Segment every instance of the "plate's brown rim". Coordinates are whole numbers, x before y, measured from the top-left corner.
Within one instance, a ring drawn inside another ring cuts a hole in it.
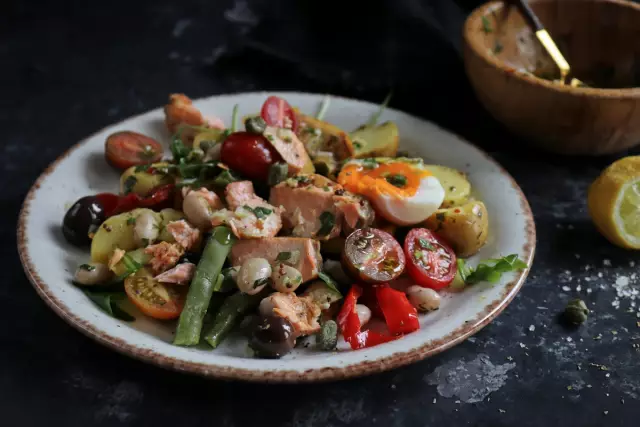
[[[522,271],[516,279],[506,285],[501,297],[493,301],[474,319],[466,321],[464,325],[441,338],[404,352],[397,352],[388,356],[341,367],[310,369],[305,371],[285,370],[255,370],[229,367],[185,361],[164,355],[150,349],[143,349],[99,330],[90,323],[82,320],[52,294],[47,284],[37,273],[27,249],[26,227],[31,203],[44,179],[54,171],[59,163],[94,136],[108,129],[109,125],[71,147],[46,168],[27,193],[19,215],[17,237],[19,255],[27,276],[42,299],[62,318],[72,326],[91,338],[121,353],[161,367],[221,379],[241,380],[260,382],[311,382],[336,380],[356,377],[381,372],[410,364],[441,352],[461,342],[481,329],[493,320],[510,303],[524,283],[530,268]],[[518,194],[525,217],[527,241],[523,247],[527,264],[532,265],[536,243],[536,233],[534,219],[528,202],[522,191],[510,174],[489,155],[472,144],[460,139],[472,149],[477,150],[492,163],[503,175],[507,177]],[[336,96],[331,97],[352,101],[363,102],[358,100]],[[252,92],[244,95],[259,94],[263,92]],[[288,92],[296,95],[305,94],[298,92]],[[129,118],[134,119],[149,112]]]

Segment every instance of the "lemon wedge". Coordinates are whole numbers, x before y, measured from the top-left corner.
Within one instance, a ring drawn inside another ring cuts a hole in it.
[[[618,160],[605,169],[602,173],[590,186],[588,194],[588,209],[593,222],[602,235],[614,244],[629,249],[640,249],[640,156],[630,156]]]

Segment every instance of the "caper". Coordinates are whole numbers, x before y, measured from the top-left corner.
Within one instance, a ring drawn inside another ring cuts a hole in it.
[[[337,345],[338,329],[337,323],[333,320],[328,320],[327,322],[323,323],[319,332],[316,336],[316,342],[319,348],[326,351],[330,351],[335,349]]]
[[[262,134],[265,130],[267,126],[266,122],[263,118],[259,116],[250,117],[245,120],[245,127],[248,132],[256,134]]]
[[[268,176],[268,186],[274,186],[278,184],[286,179],[288,175],[288,167],[287,163],[281,162],[276,162],[270,166]]]
[[[589,311],[585,303],[580,299],[574,299],[569,302],[566,307],[564,313],[564,317],[571,323],[578,325],[584,323],[587,319]]]

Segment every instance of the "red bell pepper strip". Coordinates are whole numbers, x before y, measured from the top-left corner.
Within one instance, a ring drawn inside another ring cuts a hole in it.
[[[105,215],[107,218],[117,214],[130,211],[137,208],[159,208],[169,201],[175,188],[175,184],[167,184],[153,189],[149,195],[142,197],[135,193],[130,193],[124,196],[121,196],[110,193],[101,193],[96,196],[103,206],[105,211]]]
[[[399,338],[399,336],[393,336],[379,333],[371,330],[361,331],[360,321],[356,312],[356,304],[358,299],[362,294],[362,288],[354,284],[351,288],[345,299],[340,312],[337,317],[337,321],[344,338],[350,345],[353,350],[370,347]]]
[[[420,325],[416,309],[408,300],[405,293],[392,288],[387,285],[382,286],[376,286],[375,290],[378,303],[384,316],[387,327],[390,333],[395,335],[400,334],[407,334],[419,329]]]

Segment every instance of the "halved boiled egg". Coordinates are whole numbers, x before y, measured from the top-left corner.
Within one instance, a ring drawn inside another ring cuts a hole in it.
[[[338,177],[338,181],[347,190],[364,196],[372,203],[378,214],[393,223],[400,225],[412,225],[424,221],[438,209],[444,200],[445,192],[438,179],[425,169],[421,159],[390,158],[352,160],[345,164]]]

